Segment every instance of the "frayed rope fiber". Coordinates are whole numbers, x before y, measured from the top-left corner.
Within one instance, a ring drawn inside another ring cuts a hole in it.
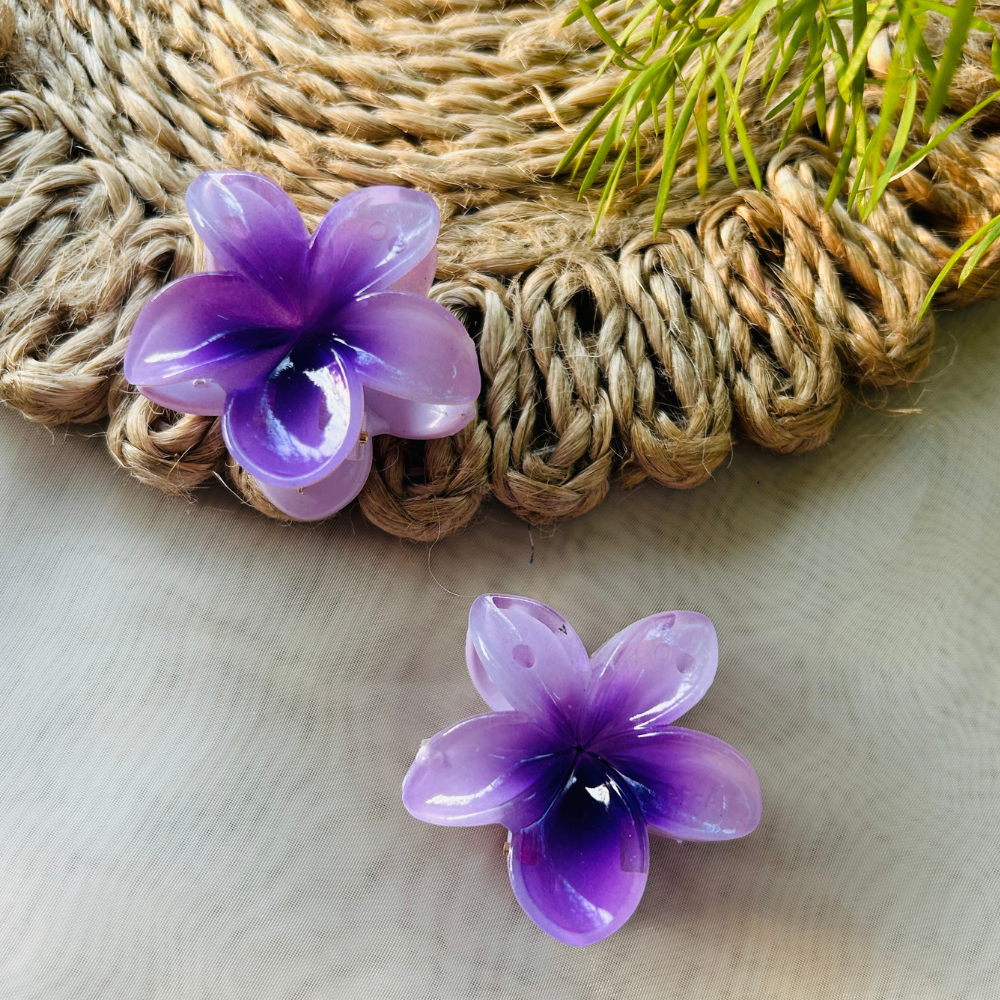
[[[126,384],[120,368],[129,331],[141,306],[166,281],[196,268],[199,254],[182,202],[186,186],[200,171],[225,167],[255,170],[278,180],[314,225],[334,201],[359,185],[400,184],[428,190],[442,209],[438,281],[431,295],[459,315],[477,342],[485,382],[477,420],[455,437],[423,444],[377,437],[375,466],[359,502],[365,517],[388,532],[419,541],[440,538],[467,523],[490,492],[531,524],[580,516],[601,502],[614,478],[630,487],[647,478],[676,489],[698,486],[728,456],[734,433],[781,453],[798,453],[829,441],[853,384],[884,388],[911,383],[928,363],[934,322],[917,314],[930,283],[956,246],[1000,210],[1000,133],[994,105],[949,137],[919,166],[896,182],[863,224],[838,201],[827,214],[822,206],[837,157],[815,137],[815,108],[807,106],[802,135],[781,149],[782,115],[763,124],[759,60],[750,64],[744,118],[765,176],[763,190],[733,186],[721,159],[711,163],[708,194],[697,194],[693,148],[684,151],[663,227],[653,236],[654,183],[626,183],[592,234],[597,193],[579,201],[575,182],[552,174],[573,136],[614,89],[617,70],[597,74],[606,52],[585,20],[562,27],[576,0],[314,0],[0,0],[0,46],[8,88],[0,97],[0,399],[46,425],[107,420],[107,447],[125,470],[164,491],[183,493],[221,472],[256,509],[280,518],[244,472],[228,460],[216,419],[165,412]],[[993,90],[989,34],[972,32],[954,81],[950,115],[961,114]],[[953,306],[996,291],[992,252],[960,289],[950,275],[939,301]],[[865,104],[877,116],[879,86],[872,85]],[[983,4],[980,15],[1000,22],[999,5]],[[648,134],[649,165],[655,161],[660,141]]]

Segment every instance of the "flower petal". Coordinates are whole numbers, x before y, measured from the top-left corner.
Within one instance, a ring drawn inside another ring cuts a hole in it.
[[[432,286],[436,271],[438,253],[435,245],[424,258],[411,269],[386,288],[386,290],[406,291],[426,297]]]
[[[300,340],[266,379],[247,389],[229,395],[222,428],[227,446],[243,467],[261,482],[288,488],[312,485],[330,475],[349,455],[358,442],[363,416],[363,392],[349,361],[344,361],[332,347],[318,338]]]
[[[532,824],[544,813],[567,778],[573,762],[573,751],[555,745],[550,734],[532,723],[522,712],[497,712],[466,719],[424,742],[403,782],[403,804],[417,819],[442,825],[464,826],[500,823],[515,828]]]
[[[188,187],[186,198],[188,212],[195,229],[215,259],[214,268],[240,274],[271,295],[286,308],[299,316],[302,305],[304,266],[309,243],[308,231],[294,203],[278,184],[258,174],[238,171],[211,171],[200,174]]]
[[[159,405],[179,413],[219,416],[224,412],[226,397],[225,389],[216,381],[202,378],[163,386],[140,386],[142,394]]]
[[[371,439],[364,442],[359,441],[353,451],[326,477],[310,485],[296,489],[277,486],[258,480],[261,491],[276,507],[291,518],[301,521],[316,521],[330,516],[345,507],[360,493],[366,482],[371,469],[373,453]]]
[[[714,679],[718,657],[717,638],[713,624],[706,616],[690,611],[675,611],[652,615],[631,625],[613,637],[591,657],[593,677],[581,730],[588,741],[601,735],[627,730],[663,727],[677,718],[699,701]]]
[[[294,334],[284,327],[283,313],[251,284],[235,274],[203,274],[189,275],[172,282],[150,299],[139,313],[128,340],[123,366],[127,380],[140,387],[169,385],[201,379],[216,381],[226,392],[252,385],[272,369],[288,349]]]
[[[466,642],[466,659],[468,671],[475,687],[489,707],[496,712],[507,712],[513,710],[511,704],[504,696],[487,672],[476,650],[473,634],[471,628],[467,631]]]
[[[477,400],[481,385],[476,346],[460,321],[446,308],[426,298],[408,292],[386,291],[356,299],[346,305],[337,313],[332,333],[339,341],[343,341],[364,384],[386,394],[418,402],[452,404]]]
[[[762,808],[760,784],[753,767],[737,750],[717,737],[679,727],[669,726],[661,729],[623,734],[594,745],[591,750],[620,771],[632,787],[648,824],[657,832],[680,840],[713,841],[742,837],[754,830],[760,821]]]
[[[349,193],[332,207],[315,231],[309,247],[307,265],[309,297],[308,312],[313,328],[325,329],[339,307],[356,297],[383,290],[424,263],[435,247],[439,228],[439,211],[432,197],[424,192],[393,186],[375,186]]]
[[[372,434],[387,433],[398,437],[417,440],[429,440],[451,436],[469,424],[477,414],[476,401],[454,404],[423,403],[399,399],[366,386],[365,393],[365,405],[372,417]]]
[[[632,915],[643,893],[648,873],[649,845],[645,822],[632,793],[622,779],[585,754],[550,809],[535,825],[511,834],[508,858],[509,872],[514,893],[528,916],[543,930],[564,943],[586,946],[610,935]]]
[[[536,721],[548,725],[570,742],[576,742],[576,717],[584,702],[589,670],[589,661],[583,644],[568,622],[554,610],[539,602],[521,597],[502,595],[482,595],[473,602],[469,618],[469,638],[474,657],[470,656],[470,675],[488,704],[496,702],[494,689],[516,710],[525,712]],[[480,666],[492,683],[492,687],[481,688],[477,673]]]

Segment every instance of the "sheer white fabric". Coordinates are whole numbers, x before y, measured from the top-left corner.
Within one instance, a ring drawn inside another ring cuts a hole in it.
[[[492,504],[466,532],[432,546],[412,546],[378,533],[350,512],[327,525],[282,527],[241,506],[219,486],[190,502],[166,497],[123,476],[93,438],[48,433],[8,411],[0,414],[0,995],[6,1000],[425,998],[811,998],[983,998],[997,996],[1000,949],[1000,615],[997,574],[1000,557],[1000,306],[984,306],[943,320],[936,362],[920,387],[893,395],[880,413],[858,405],[828,449],[800,458],[775,457],[743,444],[709,484],[687,493],[646,485],[557,530],[533,531]],[[647,892],[632,920],[610,940],[580,951],[546,938],[517,908],[506,877],[501,828],[447,829],[418,824],[400,806],[400,782],[422,738],[484,707],[464,672],[463,641],[468,605],[484,590],[534,595],[566,614],[591,650],[628,622],[664,608],[704,611],[718,626],[721,662],[714,687],[682,723],[728,740],[756,763],[764,793],[764,822],[747,840],[708,846],[654,839]]]

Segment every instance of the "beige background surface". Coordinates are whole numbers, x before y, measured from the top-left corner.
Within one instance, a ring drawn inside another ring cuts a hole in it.
[[[1000,432],[1000,307],[988,306],[945,319],[935,363],[921,387],[890,398],[889,408],[922,407],[911,415],[857,408],[828,450],[792,460],[742,446],[710,484],[687,494],[646,486],[552,532],[533,531],[494,505],[466,532],[428,548],[381,536],[350,512],[328,525],[281,527],[242,507],[219,486],[191,503],[158,495],[114,469],[99,442],[75,432],[56,436],[8,411],[0,414],[0,996],[3,1000],[483,998],[988,998],[1000,995],[1000,623],[998,600]],[[684,722],[730,740],[757,765],[766,799],[762,827],[745,841],[708,846],[655,839],[646,894],[632,920],[612,939],[581,951],[546,938],[516,907],[504,868],[501,827],[447,830],[414,822],[399,805],[399,783],[422,737],[483,708],[463,670],[464,621],[472,598],[487,589],[534,595],[566,613],[591,649],[629,621],[664,608],[697,608],[716,621],[722,652],[716,685]]]

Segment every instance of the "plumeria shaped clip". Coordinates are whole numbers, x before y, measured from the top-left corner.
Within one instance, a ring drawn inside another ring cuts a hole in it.
[[[315,520],[341,509],[361,491],[372,463],[372,435],[387,433],[406,438],[427,439],[450,436],[474,419],[481,377],[474,343],[456,316],[427,297],[435,271],[439,214],[433,199],[425,193],[387,185],[349,193],[332,207],[311,236],[294,204],[277,183],[248,172],[207,172],[190,184],[186,199],[191,222],[209,251],[209,271],[173,280],[147,303],[137,318],[126,349],[124,374],[148,399],[179,412],[221,416],[225,445],[277,507],[295,519]]]
[[[493,712],[466,719],[424,742],[403,783],[403,804],[414,817],[435,824],[459,826],[499,823],[508,828],[508,870],[514,894],[527,915],[544,931],[570,945],[588,945],[609,936],[625,922],[637,907],[647,880],[650,831],[683,841],[720,841],[744,836],[755,829],[761,817],[761,790],[753,767],[738,751],[715,737],[671,724],[701,699],[715,678],[718,640],[709,618],[690,611],[663,612],[633,623],[589,657],[576,632],[558,612],[536,601],[517,596],[483,595],[471,607],[466,652],[471,680]]]

